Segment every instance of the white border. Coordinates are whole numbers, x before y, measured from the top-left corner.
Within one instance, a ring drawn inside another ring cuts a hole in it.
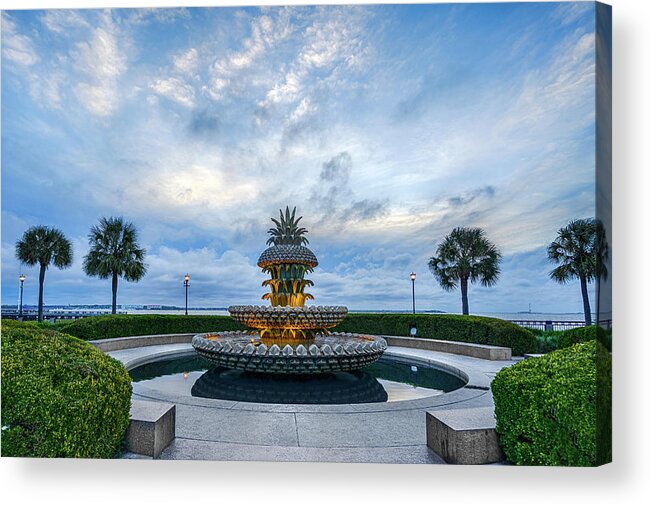
[[[651,30],[651,3],[647,0],[612,0],[614,29],[613,163],[614,171],[614,287],[615,315],[614,464],[595,469],[387,465],[351,464],[234,463],[4,459],[0,460],[0,494],[5,504],[81,504],[108,505],[140,503],[186,505],[205,504],[299,504],[306,505],[359,503],[368,506],[379,504],[405,505],[420,504],[542,504],[641,504],[651,496],[649,419],[651,398],[645,373],[650,355],[651,330],[648,323],[650,278],[649,273],[649,232],[651,173],[649,113]],[[0,0],[0,9],[17,8],[141,6],[265,5],[295,3],[284,1],[253,2],[202,0],[70,1]],[[333,1],[300,3],[352,3]]]

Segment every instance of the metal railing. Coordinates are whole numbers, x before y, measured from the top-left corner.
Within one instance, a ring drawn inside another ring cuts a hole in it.
[[[540,320],[508,320],[515,324],[525,328],[536,329],[545,331],[566,330],[585,326],[585,321],[579,321]],[[599,323],[602,327],[610,329],[612,325],[612,320],[601,320]]]

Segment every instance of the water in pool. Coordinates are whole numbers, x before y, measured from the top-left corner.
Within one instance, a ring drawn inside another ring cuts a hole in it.
[[[132,381],[146,387],[172,394],[247,402],[293,404],[352,404],[374,402],[391,402],[408,400],[437,395],[463,387],[464,381],[455,376],[436,368],[385,357],[362,371],[313,376],[274,376],[253,374],[231,369],[216,368],[209,362],[199,357],[184,357],[145,364],[130,371]]]

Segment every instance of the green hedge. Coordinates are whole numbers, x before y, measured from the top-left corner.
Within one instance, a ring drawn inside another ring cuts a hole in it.
[[[593,340],[549,353],[543,357],[524,360],[499,372],[491,384],[495,405],[496,428],[500,438],[500,444],[508,460],[520,465],[546,465],[591,466],[609,462],[611,458],[611,356],[598,341]]]
[[[418,337],[511,347],[514,356],[537,351],[536,338],[531,332],[507,321],[485,317],[439,314],[432,315],[376,314],[350,313],[344,321],[333,330],[344,332],[354,332],[385,335],[408,336],[410,325],[415,322],[418,327]],[[244,328],[228,316],[202,315],[109,315],[92,317],[54,324],[56,329],[86,340],[91,340],[140,335],[202,332],[240,330]]]
[[[580,342],[586,342],[592,340],[597,339],[610,351],[612,347],[612,331],[598,326],[589,326],[569,329],[564,331],[537,331],[536,336],[538,347],[538,353],[546,353],[552,351],[569,347]]]
[[[56,329],[85,340],[95,340],[129,336],[202,332],[240,330],[245,328],[228,316],[208,315],[157,315],[112,315],[89,317],[55,324]]]
[[[594,325],[592,326],[575,328],[564,331],[557,337],[558,349],[566,348],[578,343],[590,341],[596,339],[609,350],[611,350],[611,338],[612,334],[610,330],[605,330],[599,326]]]
[[[558,340],[563,331],[539,331],[536,335],[537,342],[538,346],[538,353],[547,353],[558,349]]]
[[[538,350],[535,335],[529,331],[510,322],[498,319],[485,317],[442,314],[371,314],[351,313],[333,330],[344,332],[353,332],[383,335],[408,336],[410,327],[413,322],[417,325],[418,337],[509,347],[514,355],[520,355]]]
[[[131,384],[129,375],[120,362],[111,358],[84,341],[52,330],[45,330],[35,325],[7,320],[2,320],[2,381],[1,385],[2,405],[2,456],[109,458],[117,455],[130,418]]]

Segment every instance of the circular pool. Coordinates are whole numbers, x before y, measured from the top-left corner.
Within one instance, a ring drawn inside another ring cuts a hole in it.
[[[385,357],[359,371],[299,376],[273,376],[217,367],[207,360],[197,356],[185,356],[146,363],[128,371],[133,382],[144,387],[176,395],[246,402],[284,404],[353,404],[404,401],[439,395],[463,387],[466,382],[458,376],[430,364],[391,357]]]

